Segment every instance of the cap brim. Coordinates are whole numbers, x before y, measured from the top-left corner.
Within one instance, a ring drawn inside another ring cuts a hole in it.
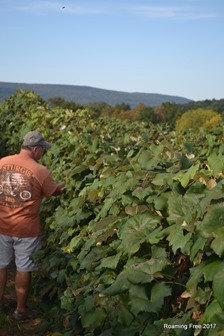
[[[47,150],[51,148],[51,143],[50,143],[46,141],[42,141],[38,144],[45,149],[47,149]]]

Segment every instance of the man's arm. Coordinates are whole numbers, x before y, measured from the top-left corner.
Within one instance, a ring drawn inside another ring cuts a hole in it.
[[[58,184],[56,189],[52,195],[55,196],[60,195],[62,191],[62,190],[65,186],[65,182],[63,181]]]

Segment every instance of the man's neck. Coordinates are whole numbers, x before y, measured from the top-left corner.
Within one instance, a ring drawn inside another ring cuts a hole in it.
[[[31,150],[25,149],[21,149],[20,151],[20,155],[24,157],[25,158],[27,158],[32,159],[36,161],[34,155],[34,154]]]

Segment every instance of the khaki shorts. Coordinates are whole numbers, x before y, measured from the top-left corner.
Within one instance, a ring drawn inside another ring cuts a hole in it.
[[[23,238],[13,237],[1,234],[0,235],[0,269],[7,268],[12,261],[15,260],[16,267],[18,271],[25,272],[29,272],[37,270],[38,266],[33,262],[31,258],[33,253],[39,251],[41,247],[40,237],[35,237]]]

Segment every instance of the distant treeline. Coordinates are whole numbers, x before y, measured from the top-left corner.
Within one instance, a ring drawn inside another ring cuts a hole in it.
[[[97,102],[89,103],[82,105],[76,103],[72,101],[67,101],[60,97],[55,97],[47,100],[49,107],[53,107],[58,106],[75,111],[81,108],[88,108],[94,117],[98,117],[103,116],[107,116],[113,119],[126,119],[132,121],[137,121],[152,122],[153,124],[168,123],[170,127],[174,129],[177,121],[184,113],[190,110],[200,109],[207,110],[207,109],[212,110],[220,114],[223,119],[224,115],[224,99],[218,100],[207,100],[187,103],[183,104],[179,104],[167,102],[157,106],[153,107],[147,106],[143,103],[139,103],[135,108],[131,108],[129,104],[123,103],[112,106],[104,102]]]

